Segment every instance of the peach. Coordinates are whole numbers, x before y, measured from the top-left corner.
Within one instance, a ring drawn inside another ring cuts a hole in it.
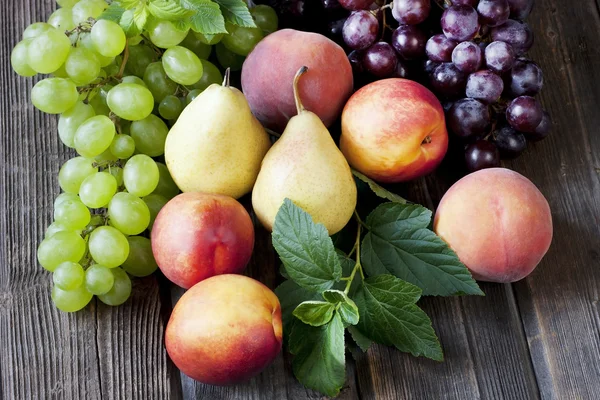
[[[227,385],[247,380],[259,373],[274,360],[281,350],[282,344],[282,324],[280,303],[275,294],[263,284],[248,277],[240,275],[219,275],[200,282],[184,294],[174,308],[166,329],[165,344],[168,353],[175,365],[188,376],[203,383],[217,385]]]
[[[440,164],[446,153],[448,146],[448,137],[443,109],[437,97],[423,86],[413,81],[397,78],[375,81],[359,90],[350,98],[343,111],[342,118],[342,133],[340,141],[340,148],[351,166],[360,172],[377,181],[387,183],[408,181],[430,173]]]
[[[532,182],[516,172],[501,167],[481,170],[466,176],[453,185],[443,197],[437,210],[434,221],[434,230],[451,247],[477,280],[504,283],[517,281],[527,276],[534,270],[549,248],[553,233],[551,213],[547,200]]]
[[[281,132],[285,129],[289,119],[297,114],[292,83],[297,71],[303,66],[308,66],[308,71],[303,77],[299,86],[300,96],[306,109],[317,114],[326,126],[330,126],[339,116],[346,102],[353,90],[353,78],[352,69],[344,50],[334,42],[320,34],[284,29],[269,35],[258,44],[244,62],[241,79],[243,91],[254,115],[268,128]]]
[[[203,280],[215,275],[235,273],[241,273],[249,261],[253,250],[254,242],[254,229],[252,221],[246,209],[234,199],[223,195],[190,192],[178,195],[167,203],[160,211],[154,223],[151,235],[152,250],[157,263],[164,275],[174,283],[186,289]]]

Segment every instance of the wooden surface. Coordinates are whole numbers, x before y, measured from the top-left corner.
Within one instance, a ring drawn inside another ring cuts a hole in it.
[[[521,158],[506,164],[531,179],[548,198],[553,212],[555,231],[551,250],[531,277],[513,285],[482,284],[487,297],[427,298],[421,304],[433,320],[447,357],[444,363],[415,358],[378,345],[355,361],[348,355],[348,385],[341,394],[341,399],[598,399],[600,395],[600,189],[600,46],[597,38],[600,31],[599,4],[593,0],[538,0],[530,22],[537,36],[531,56],[543,66],[546,84],[540,99],[556,121],[553,133],[547,140],[531,146]],[[112,308],[95,301],[82,312],[70,315],[57,311],[49,301],[50,277],[36,262],[35,249],[51,217],[52,200],[60,192],[56,179],[59,166],[71,155],[57,139],[57,119],[34,110],[28,99],[32,81],[13,75],[9,64],[10,50],[28,23],[45,20],[55,6],[52,0],[3,0],[0,5],[1,30],[0,199],[0,257],[0,399],[278,399],[302,400],[322,398],[316,393],[305,389],[291,376],[288,355],[283,355],[258,378],[244,385],[222,388],[203,386],[180,374],[168,360],[163,344],[163,332],[172,304],[180,295],[157,276],[135,281],[132,299],[120,307]],[[271,286],[277,278],[268,235],[260,231],[250,273]],[[432,176],[410,186],[410,198],[433,208],[448,186]]]

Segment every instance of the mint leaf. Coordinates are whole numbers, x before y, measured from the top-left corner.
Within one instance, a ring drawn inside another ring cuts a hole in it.
[[[139,6],[134,10],[133,18],[135,23],[135,24],[140,31],[142,31],[146,24],[150,15],[150,13],[147,5],[143,4]]]
[[[442,350],[427,314],[415,304],[420,297],[421,291],[418,287],[390,275],[382,275],[366,279],[359,288],[354,298],[359,310],[361,318],[357,326],[358,330],[370,339],[382,344],[395,346],[399,350],[410,353],[415,356],[424,356],[439,361],[443,360]]]
[[[390,201],[395,203],[406,204],[409,202],[402,197],[396,194],[389,191],[381,186],[371,179],[356,170],[352,170],[353,175],[363,182],[367,183],[371,190],[379,197]]]
[[[347,328],[350,333],[352,338],[354,341],[359,347],[363,352],[366,352],[372,344],[373,343],[371,339],[367,338],[357,327],[353,326],[350,326]]]
[[[299,305],[293,312],[293,315],[305,324],[313,326],[320,326],[328,323],[332,319],[335,308],[334,304],[328,302],[318,301],[305,301]]]
[[[248,9],[247,4],[242,0],[215,0],[215,2],[219,4],[223,15],[226,21],[242,27],[257,27],[252,16]]]
[[[366,221],[369,231],[363,239],[361,262],[366,273],[371,276],[381,275],[388,273],[416,285],[422,289],[424,295],[436,295],[447,296],[464,294],[483,295],[483,293],[465,266],[447,244],[432,231],[428,229],[431,219],[431,211],[419,205],[406,205],[394,203],[386,203],[377,207],[369,216]]]
[[[292,360],[293,372],[297,379],[306,387],[317,390],[331,397],[337,396],[345,381],[345,354],[344,327],[340,316],[336,313],[328,324],[318,327],[314,327],[299,323],[294,324],[289,340],[289,351],[296,356]]]
[[[324,299],[330,303],[338,305],[337,310],[345,324],[350,325],[356,325],[359,320],[359,312],[357,307],[354,301],[348,297],[346,293],[340,290],[328,290],[324,291],[322,295]]]
[[[127,37],[133,37],[139,35],[141,31],[137,26],[134,20],[134,10],[126,10],[123,14],[119,22],[119,24],[124,31]]]
[[[173,21],[183,19],[191,16],[193,12],[182,7],[176,2],[172,0],[154,0],[149,3],[148,8],[150,13],[157,18],[162,20]]]
[[[181,0],[181,6],[189,10],[194,11],[194,15],[190,18],[191,29],[196,32],[207,34],[227,33],[225,26],[225,21],[218,4],[210,0]]]
[[[276,216],[272,235],[273,245],[283,263],[285,269],[290,278],[303,288],[317,292],[321,292],[330,288],[341,278],[342,268],[337,254],[327,230],[322,224],[315,224],[310,215],[297,206],[290,199],[285,199]]]
[[[112,3],[98,18],[99,19],[103,19],[112,21],[116,23],[119,23],[123,15],[126,10],[122,7],[116,3]]]
[[[292,323],[295,319],[293,313],[297,306],[303,302],[313,300],[320,300],[321,296],[317,293],[303,288],[299,286],[294,282],[290,280],[287,280],[280,285],[275,289],[275,293],[279,299],[282,311],[282,320],[284,327],[284,331],[289,332]]]

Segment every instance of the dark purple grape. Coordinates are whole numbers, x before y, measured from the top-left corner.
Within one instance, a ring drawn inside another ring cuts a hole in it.
[[[509,5],[507,0],[480,0],[477,7],[477,11],[480,16],[480,21],[484,24],[493,27],[499,26],[505,23],[508,19],[510,14],[510,10]]]
[[[459,42],[471,40],[475,37],[479,30],[478,13],[473,7],[464,5],[460,5],[456,6],[452,6],[445,10],[441,18],[441,23],[442,29],[446,37]]]
[[[352,67],[353,72],[355,75],[364,72],[363,61],[363,55],[364,57],[363,51],[357,50],[353,50],[355,51],[350,52],[348,56],[348,58]]]
[[[437,68],[440,64],[440,63],[430,60],[426,60],[423,64],[423,68],[424,72],[428,75],[432,74],[436,67]]]
[[[448,98],[463,97],[466,83],[466,75],[461,71],[452,63],[442,63],[434,69],[430,77],[430,83],[435,93]]]
[[[537,127],[541,122],[543,117],[543,111],[541,105],[535,98],[528,96],[520,96],[511,101],[506,110],[506,116],[507,120],[512,127],[521,132],[534,132]]]
[[[476,71],[480,68],[482,61],[482,55],[480,47],[473,42],[462,42],[456,46],[452,53],[452,61],[457,68],[466,73],[472,73]]]
[[[487,132],[490,126],[491,120],[489,109],[485,104],[473,99],[465,98],[455,102],[447,113],[447,121],[449,129],[457,136],[464,138],[475,136],[479,136]]]
[[[361,10],[365,10],[369,8],[374,2],[374,0],[338,0],[339,4],[344,8],[353,11]]]
[[[401,57],[407,60],[410,60],[418,58],[422,58],[425,54],[425,47],[427,42],[427,38],[420,28],[413,25],[401,25],[392,33],[391,44]]]
[[[450,62],[452,58],[452,53],[454,49],[458,43],[448,38],[442,34],[438,34],[433,36],[427,41],[425,49],[427,55],[430,60],[440,63],[441,62]]]
[[[384,78],[392,76],[396,70],[398,60],[395,52],[392,46],[385,42],[377,42],[366,50],[363,57],[363,64],[366,70],[378,78]]]
[[[534,4],[534,0],[508,0],[509,5],[510,9],[510,17],[516,19],[523,20],[528,17],[532,9]]]
[[[485,60],[488,69],[497,73],[502,73],[511,69],[515,61],[515,55],[512,46],[502,41],[496,41],[489,44],[485,49]]]
[[[338,0],[321,0],[322,2],[323,8],[327,11],[333,11],[338,10],[342,8],[341,5]]]
[[[475,99],[487,104],[492,104],[498,101],[504,89],[504,84],[502,78],[488,70],[482,70],[471,74],[468,78],[466,86],[466,93],[467,97]]]
[[[508,125],[503,124],[496,128],[496,129],[493,133],[494,143],[499,150],[502,158],[510,159],[518,157],[527,147],[526,140],[524,135]]]
[[[392,8],[392,17],[401,24],[416,25],[426,20],[429,15],[431,7],[431,3],[430,0],[394,0]]]
[[[552,121],[550,115],[544,110],[542,120],[533,132],[525,133],[524,134],[528,140],[534,141],[538,141],[543,139],[548,136],[551,130],[552,126]]]
[[[332,39],[337,42],[343,42],[343,29],[346,19],[347,18],[342,18],[344,19],[340,19],[332,21],[328,23],[328,36]]]
[[[365,49],[367,48],[377,41],[379,30],[379,23],[376,17],[368,11],[355,11],[346,20],[343,26],[342,31],[343,39],[347,46],[353,49]]]
[[[497,147],[491,142],[484,140],[479,140],[474,143],[468,145],[465,151],[465,155],[466,167],[471,173],[482,169],[500,167],[500,155]]]
[[[535,63],[529,60],[519,59],[515,63],[510,73],[509,82],[510,80],[510,93],[515,96],[520,96],[524,95],[533,96],[537,94],[543,87],[543,74],[541,68]]]
[[[466,5],[470,6],[474,8],[476,7],[479,0],[451,0],[452,5]]]
[[[396,69],[393,75],[392,76],[396,78],[407,78],[409,74],[407,66],[405,64],[402,60],[397,60],[397,64]]]
[[[524,54],[532,47],[534,41],[534,37],[533,33],[527,24],[512,20],[509,19],[506,23],[498,27],[493,28],[491,32],[492,41],[500,41],[505,42],[511,45],[517,56]]]

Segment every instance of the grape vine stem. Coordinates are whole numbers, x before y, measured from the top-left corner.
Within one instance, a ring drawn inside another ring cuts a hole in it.
[[[351,274],[348,278],[343,278],[344,281],[347,281],[346,286],[344,292],[347,295],[349,292],[352,284],[358,270],[363,281],[365,278],[361,263],[361,256],[360,241],[361,241],[363,222],[355,209],[354,215],[358,223],[357,226],[357,233],[355,243],[353,248],[350,253],[350,257],[355,251],[356,255],[356,262]]]
[[[124,50],[123,59],[118,73],[116,77],[117,79],[121,79],[124,73],[126,65],[128,61],[129,55],[129,45],[127,41]]]

